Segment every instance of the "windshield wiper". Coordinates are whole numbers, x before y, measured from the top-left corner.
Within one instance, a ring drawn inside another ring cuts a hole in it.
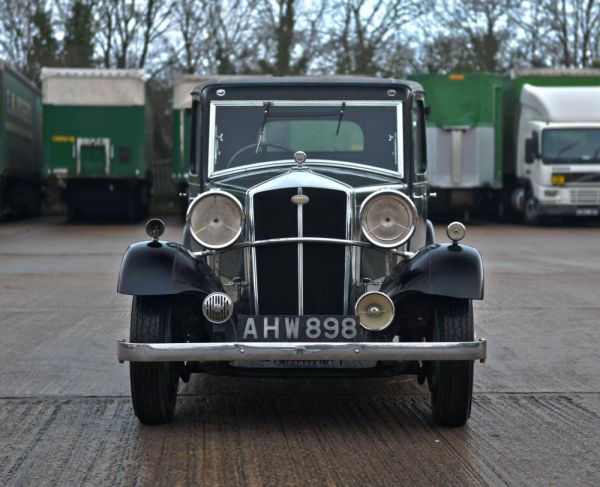
[[[255,154],[258,154],[258,151],[262,142],[262,140],[267,119],[268,116],[272,105],[272,102],[269,101],[264,103],[264,113],[262,123],[260,129],[258,141],[256,147]]]
[[[343,115],[345,110],[346,102],[342,102],[341,109],[340,108],[338,123],[336,131],[336,137],[339,133],[339,132]]]
[[[575,141],[575,142],[568,144],[562,148],[557,152],[556,159],[557,159],[565,152],[580,143],[579,141]]]

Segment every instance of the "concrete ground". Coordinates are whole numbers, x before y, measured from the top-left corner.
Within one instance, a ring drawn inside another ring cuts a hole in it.
[[[600,228],[581,226],[538,228],[492,224],[470,225],[466,243],[481,249],[486,267],[486,300],[475,304],[476,333],[489,339],[488,363],[475,365],[475,392],[472,417],[464,429],[438,428],[431,422],[427,391],[411,378],[373,379],[250,379],[196,375],[182,388],[174,422],[160,427],[141,427],[133,414],[129,399],[128,366],[116,363],[116,339],[127,338],[130,298],[114,292],[121,255],[129,243],[144,238],[143,225],[68,225],[59,217],[0,224],[0,486],[136,485],[600,485]],[[166,238],[180,240],[180,226],[176,219],[170,220]],[[444,229],[436,228],[440,240]]]

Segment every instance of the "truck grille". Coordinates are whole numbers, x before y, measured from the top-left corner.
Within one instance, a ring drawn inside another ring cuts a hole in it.
[[[346,247],[341,245],[306,243],[263,246],[255,249],[255,266],[258,301],[258,314],[298,314],[302,308],[304,315],[344,314]],[[343,191],[317,188],[303,188],[302,193],[310,198],[307,204],[302,205],[302,235],[308,237],[347,238],[346,227],[347,197]],[[292,203],[291,198],[298,193],[298,188],[287,188],[257,193],[253,197],[255,240],[271,238],[296,237],[300,235],[298,224],[298,205]],[[301,279],[302,293],[299,293],[299,252],[302,256]]]
[[[571,189],[570,191],[571,203],[577,205],[588,205],[593,206],[600,205],[600,189],[577,188],[579,189]]]

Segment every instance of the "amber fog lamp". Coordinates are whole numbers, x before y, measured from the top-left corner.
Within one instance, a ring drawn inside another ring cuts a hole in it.
[[[157,218],[153,218],[148,221],[145,227],[145,231],[149,237],[156,241],[164,234],[165,228],[165,224],[162,220]]]
[[[360,217],[361,227],[364,235],[370,242],[379,247],[388,248],[395,248],[407,242],[414,232],[417,218],[417,210],[412,201],[403,193],[393,190],[383,190],[373,194],[364,200],[360,210]]]
[[[232,195],[223,191],[212,190],[197,196],[190,205],[186,217],[192,236],[196,242],[209,249],[221,249],[233,244],[239,237],[242,231],[244,220],[244,213],[240,202]]]
[[[551,180],[553,185],[564,185],[565,183],[565,175],[563,174],[553,174]]]
[[[370,331],[380,331],[386,328],[392,323],[395,312],[395,308],[393,302],[386,294],[376,291],[364,293],[358,300],[355,306],[355,312],[359,317],[361,326]]]

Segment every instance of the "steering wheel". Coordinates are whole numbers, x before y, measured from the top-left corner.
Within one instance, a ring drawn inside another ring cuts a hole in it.
[[[228,168],[235,159],[242,153],[246,151],[251,148],[256,148],[258,145],[253,143],[243,147],[234,153],[227,163],[225,168]],[[284,146],[277,144],[264,142],[259,145],[259,148],[266,147],[275,147],[283,150],[293,154],[294,151]]]

